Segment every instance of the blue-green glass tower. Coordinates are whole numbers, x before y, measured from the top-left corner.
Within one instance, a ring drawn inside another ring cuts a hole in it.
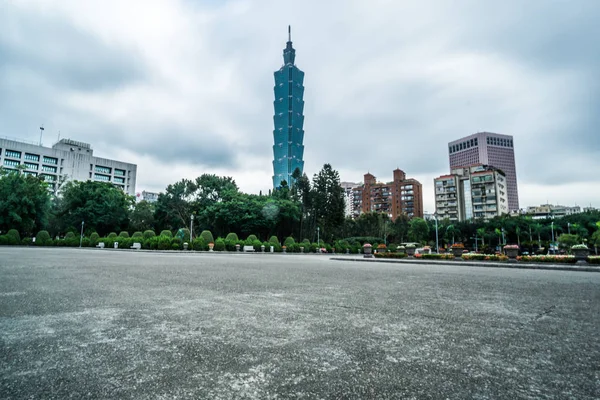
[[[303,125],[304,120],[303,111],[304,103],[303,99],[304,89],[303,83],[304,73],[295,64],[295,51],[292,46],[291,35],[291,27],[288,27],[288,41],[283,51],[284,65],[274,73],[275,84],[274,89],[275,98],[274,103],[274,129],[273,134],[274,140],[273,153],[274,157],[273,164],[273,187],[278,188],[284,180],[291,186],[293,180],[292,175],[297,167],[302,173],[304,168],[303,154],[304,150],[303,141],[304,136]]]

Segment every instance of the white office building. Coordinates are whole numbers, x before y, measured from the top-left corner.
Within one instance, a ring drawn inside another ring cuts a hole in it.
[[[23,173],[41,177],[47,182],[51,190],[56,194],[61,183],[70,180],[84,181],[91,180],[112,183],[130,195],[135,195],[137,165],[93,156],[93,150],[89,144],[68,139],[62,139],[51,147],[47,147],[23,141],[5,138],[0,138],[0,165],[6,170],[13,170],[22,165],[25,169]]]

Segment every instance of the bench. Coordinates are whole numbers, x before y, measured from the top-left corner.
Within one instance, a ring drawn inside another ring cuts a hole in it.
[[[253,246],[246,245],[244,246],[243,247],[243,251],[246,252],[254,252],[255,250]]]
[[[142,248],[141,243],[136,242],[135,241],[131,247],[129,248],[134,249],[138,250]]]
[[[99,248],[103,249],[105,246],[106,245],[102,242],[100,243],[99,243],[95,246],[98,248]]]

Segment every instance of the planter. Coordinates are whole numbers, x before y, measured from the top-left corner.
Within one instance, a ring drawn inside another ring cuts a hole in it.
[[[265,250],[265,246],[263,245],[261,245],[261,252],[263,252],[264,254]]]
[[[286,253],[286,249],[287,251],[286,247],[282,247],[282,253]]]
[[[505,253],[509,258],[509,262],[517,262],[516,258],[517,258],[519,250],[518,249],[508,248],[504,248]]]
[[[373,258],[372,249],[372,245],[371,245],[367,243],[363,245],[364,257],[365,258]]]
[[[462,259],[462,256],[464,248],[452,248],[452,252],[456,260],[457,259]]]
[[[346,254],[350,254],[350,249],[346,249]]]
[[[412,247],[408,247],[404,250],[406,250],[406,255],[407,253],[408,257],[414,257],[416,250],[416,248]]]
[[[209,251],[210,251],[212,252],[214,247],[214,243],[209,243],[208,246],[209,247]]]
[[[237,244],[235,246],[237,252],[241,251],[240,250],[240,246],[241,245]]]
[[[587,264],[587,258],[589,254],[589,249],[572,249],[572,254],[573,252],[574,257],[577,261],[575,262],[578,264]]]
[[[188,248],[189,244],[186,242],[183,243],[183,248],[184,250],[188,250]]]
[[[300,252],[303,253],[304,253],[304,248],[302,245],[300,248]]]

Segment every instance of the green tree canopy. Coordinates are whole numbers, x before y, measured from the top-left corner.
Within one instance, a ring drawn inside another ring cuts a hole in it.
[[[87,228],[94,229],[102,236],[109,232],[125,230],[129,222],[129,210],[134,201],[133,197],[126,194],[120,189],[109,183],[90,181],[81,182],[77,181],[68,181],[62,189],[62,200],[60,204],[61,208],[58,214],[66,226],[79,226],[83,220]]]
[[[48,192],[47,185],[39,178],[17,172],[13,172],[7,173],[0,168],[0,230],[3,231],[13,228],[25,235],[30,235],[39,230],[46,227],[50,210],[50,195]]]

